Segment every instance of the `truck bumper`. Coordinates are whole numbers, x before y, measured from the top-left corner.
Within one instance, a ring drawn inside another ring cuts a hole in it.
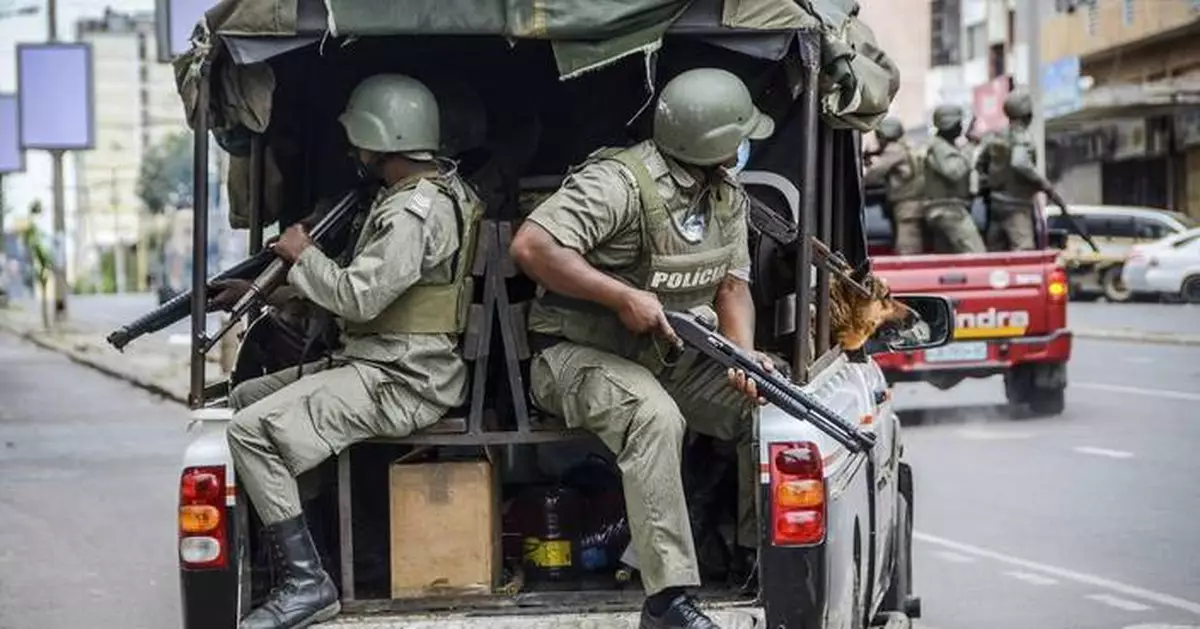
[[[951,374],[964,378],[982,378],[1004,373],[1016,365],[1035,363],[1065,363],[1070,358],[1073,336],[1069,329],[1062,329],[1048,335],[982,340],[988,344],[988,357],[985,361],[932,363],[927,361],[923,351],[884,354],[880,354],[873,357],[890,382],[912,382],[925,380],[931,374]]]

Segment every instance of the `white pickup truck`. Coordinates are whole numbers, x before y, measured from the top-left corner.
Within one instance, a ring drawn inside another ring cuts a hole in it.
[[[218,23],[238,12],[211,13],[213,45],[184,94],[197,95],[197,160],[206,160],[209,101],[230,104],[257,75],[244,64],[269,69],[274,77],[263,93],[275,95],[268,133],[251,135],[248,159],[250,225],[262,225],[262,210],[279,200],[281,227],[300,219],[317,201],[344,189],[351,172],[338,160],[335,117],[358,77],[385,70],[455,78],[478,88],[488,118],[511,116],[514,99],[536,117],[541,141],[526,165],[502,181],[510,193],[495,195],[480,229],[475,268],[477,293],[462,349],[474,372],[470,402],[425,431],[404,439],[355,445],[300,479],[306,514],[326,566],[341,590],[342,614],[331,626],[382,627],[633,627],[642,598],[634,561],[548,583],[521,572],[529,557],[505,547],[513,532],[507,519],[497,517],[495,579],[470,593],[432,587],[420,596],[394,596],[388,521],[393,517],[386,469],[431,452],[484,461],[496,479],[489,498],[499,504],[564,468],[546,462],[583,459],[596,442],[531,409],[523,381],[529,355],[521,306],[533,288],[506,256],[524,202],[554,188],[569,165],[629,132],[628,122],[648,100],[647,86],[662,83],[654,67],[674,72],[700,66],[724,67],[741,75],[779,124],[775,137],[756,146],[742,179],[752,197],[792,231],[782,235],[756,224],[752,236],[759,347],[786,362],[796,387],[828,409],[848,428],[873,436],[873,446],[855,454],[814,426],[769,404],[757,418],[759,550],[742,574],[729,562],[724,578],[707,578],[700,595],[722,627],[817,629],[906,628],[921,609],[912,589],[910,553],[914,505],[913,480],[888,386],[871,353],[939,347],[952,336],[953,318],[948,299],[909,295],[902,299],[920,314],[923,339],[894,328],[873,337],[864,350],[843,351],[832,338],[830,272],[814,262],[812,238],[843,254],[852,266],[866,260],[857,133],[824,126],[817,97],[819,61],[816,30],[728,32],[712,2],[698,2],[671,27],[654,57],[635,57],[561,82],[550,43],[531,39],[514,46],[497,36],[419,35],[387,25],[399,16],[383,11],[353,46],[321,45],[327,21],[305,13],[347,4],[302,1],[295,32],[257,39]],[[191,303],[194,337],[192,439],[183,456],[180,479],[179,561],[184,629],[231,629],[273,586],[259,524],[239,485],[226,443],[228,390],[242,380],[285,366],[271,348],[279,329],[266,314],[248,326],[233,374],[227,381],[206,381],[203,319],[206,279],[200,271],[194,279],[195,292],[118,331],[122,344],[180,318]],[[460,170],[482,192],[495,173],[463,154]],[[717,493],[718,538],[734,508],[732,495]],[[207,206],[208,171],[197,168],[197,207]],[[207,231],[207,213],[196,212],[195,239],[202,243]],[[194,269],[206,269],[205,247],[196,247]],[[272,187],[264,162],[289,185]],[[251,229],[251,249],[261,246],[261,229]],[[222,4],[247,8],[254,0]],[[751,79],[770,75],[783,84]]]

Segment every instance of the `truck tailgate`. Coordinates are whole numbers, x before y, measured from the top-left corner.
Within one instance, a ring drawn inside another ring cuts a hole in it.
[[[1061,314],[1049,307],[1047,291],[1048,274],[1054,267],[1058,251],[1030,251],[943,255],[893,256],[872,258],[874,272],[884,278],[896,294],[928,293],[945,295],[954,301],[956,321],[955,339],[999,338],[1046,334],[1059,328],[1065,323]]]

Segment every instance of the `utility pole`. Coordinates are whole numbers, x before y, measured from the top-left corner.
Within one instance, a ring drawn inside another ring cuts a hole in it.
[[[1046,153],[1044,108],[1041,81],[1041,12],[1039,8],[1043,2],[1039,0],[1023,0],[1019,6],[1019,21],[1022,26],[1023,35],[1020,39],[1025,40],[1027,51],[1027,85],[1033,105],[1033,118],[1031,129],[1037,153],[1036,167],[1044,176],[1048,157]]]
[[[60,323],[67,318],[67,295],[68,291],[66,274],[65,199],[64,150],[56,149],[50,151],[53,163],[53,258],[55,309],[55,322]],[[48,39],[51,43],[58,41],[57,18],[57,0],[47,0],[48,26]]]
[[[6,253],[6,233],[4,227],[4,218],[6,210],[4,188],[4,173],[0,173],[0,308],[7,306],[8,300],[8,292],[9,284],[7,275],[8,267]]]

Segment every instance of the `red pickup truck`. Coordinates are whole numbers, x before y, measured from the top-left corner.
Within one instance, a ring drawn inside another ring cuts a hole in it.
[[[892,251],[892,225],[884,213],[882,191],[867,190],[866,227],[873,270],[887,281],[896,294],[937,293],[951,298],[956,310],[955,342],[932,350],[875,355],[875,359],[891,383],[925,381],[944,391],[967,379],[1003,375],[1007,399],[1018,411],[1038,415],[1056,415],[1062,412],[1072,340],[1066,317],[1068,284],[1065,269],[1058,264],[1059,251],[1050,244],[1066,236],[1049,229],[1040,205],[1035,223],[1039,247],[1037,251],[897,256]],[[977,199],[971,214],[982,231],[986,226],[986,208]]]

